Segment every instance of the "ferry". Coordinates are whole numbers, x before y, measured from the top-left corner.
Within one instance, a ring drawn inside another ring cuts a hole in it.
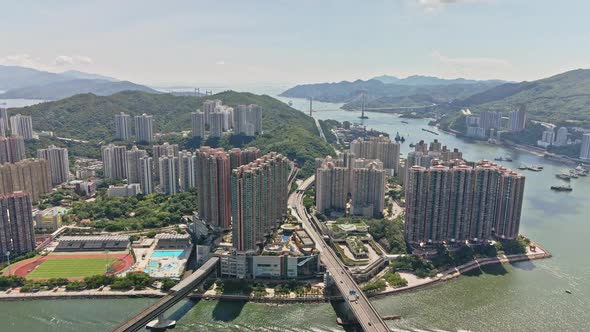
[[[562,173],[560,174],[556,174],[556,177],[562,180],[569,181],[571,180],[571,176],[568,174]]]
[[[560,185],[558,186],[550,186],[551,190],[558,191],[568,191],[568,192],[573,190],[574,189],[570,186],[568,185],[566,186]]]
[[[513,160],[512,158],[508,156],[503,156],[505,157],[497,157],[493,159],[496,161],[501,161],[512,162]]]
[[[530,165],[532,166],[528,166],[527,169],[535,172],[540,172],[543,168],[543,167],[535,165]]]

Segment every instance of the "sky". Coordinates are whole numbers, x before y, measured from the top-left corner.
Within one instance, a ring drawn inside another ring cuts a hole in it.
[[[544,0],[215,0],[208,1],[94,0],[11,1],[0,0],[0,65],[19,65],[57,72],[73,69],[106,75],[154,86],[189,85],[193,86],[309,83],[364,79],[384,74],[402,77],[417,74],[448,78],[497,79],[517,81],[538,79],[576,68],[590,68],[590,2],[585,0],[552,1]]]

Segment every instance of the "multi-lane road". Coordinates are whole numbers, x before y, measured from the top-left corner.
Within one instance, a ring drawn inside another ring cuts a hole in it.
[[[304,227],[315,242],[317,247],[321,253],[321,261],[330,273],[339,290],[364,331],[376,331],[381,332],[390,330],[362,291],[349,272],[340,261],[331,247],[327,244],[322,235],[317,219],[308,213],[303,205],[303,199],[304,191],[314,183],[315,179],[313,176],[308,178],[299,186],[298,190],[289,196],[289,205],[303,223]]]

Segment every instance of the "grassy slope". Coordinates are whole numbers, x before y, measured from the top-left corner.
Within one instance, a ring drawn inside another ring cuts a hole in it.
[[[507,84],[493,88],[483,93],[475,95],[464,100],[464,104],[469,106],[474,110],[492,109],[501,110],[506,110],[515,105],[526,104],[528,113],[531,118],[554,122],[576,122],[580,125],[590,126],[590,79],[590,70],[579,69],[567,72],[537,81]]]
[[[277,151],[302,164],[316,157],[321,157],[334,153],[333,149],[318,136],[317,129],[312,118],[269,96],[261,96],[249,93],[240,93],[228,91],[211,96],[198,98],[186,96],[175,96],[168,94],[154,94],[128,91],[109,96],[96,96],[92,94],[83,94],[57,101],[16,109],[10,109],[10,113],[19,113],[32,116],[35,130],[47,130],[54,131],[56,135],[88,140],[94,143],[111,141],[114,131],[114,116],[120,112],[124,112],[132,116],[144,113],[153,114],[155,130],[164,132],[190,130],[190,113],[198,109],[206,99],[219,99],[231,106],[254,103],[263,107],[263,128],[264,134],[248,144],[259,147],[263,152]]]

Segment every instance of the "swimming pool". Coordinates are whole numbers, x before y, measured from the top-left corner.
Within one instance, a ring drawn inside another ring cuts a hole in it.
[[[159,261],[154,261],[150,260],[147,267],[143,271],[149,274],[175,271],[177,270],[179,266],[178,262],[174,261],[163,263]]]
[[[156,250],[152,253],[151,257],[154,258],[158,258],[173,257],[178,258],[183,256],[184,252],[184,250]]]

